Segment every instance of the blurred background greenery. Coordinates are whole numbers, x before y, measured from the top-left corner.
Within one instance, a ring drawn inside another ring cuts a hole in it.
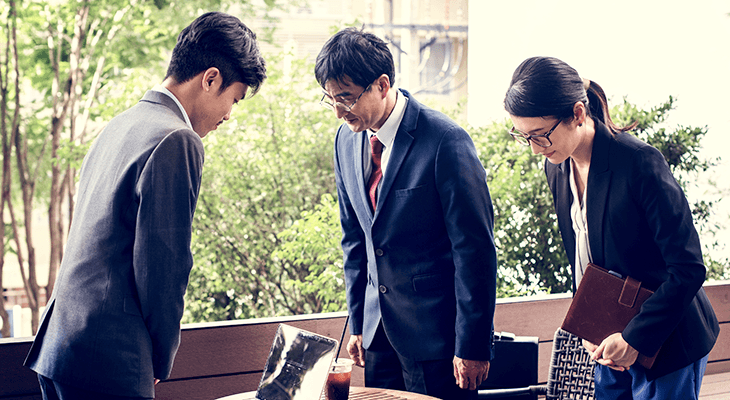
[[[253,20],[267,60],[269,77],[260,92],[234,109],[232,119],[205,138],[206,162],[195,219],[192,246],[195,262],[187,293],[184,323],[346,310],[332,155],[334,134],[339,123],[331,112],[318,105],[322,93],[313,76],[313,59],[273,40],[282,13],[307,8],[306,1],[235,1],[213,0],[175,2],[170,0],[0,1],[0,117],[3,149],[2,232],[4,253],[0,265],[0,288],[13,289],[2,276],[14,276],[28,297],[35,332],[39,312],[53,286],[73,211],[75,186],[78,169],[95,136],[112,117],[136,103],[149,88],[162,81],[170,51],[180,30],[205,11],[222,10],[238,16],[247,24]],[[424,96],[426,103],[449,114],[470,132],[486,169],[495,211],[495,235],[498,248],[500,297],[569,292],[570,272],[559,234],[550,195],[542,169],[542,159],[511,140],[505,118],[478,128],[466,123],[466,100],[444,101]],[[664,122],[676,105],[671,97],[664,102],[642,109],[624,99],[611,110],[617,121],[640,121],[635,134],[662,151],[681,185],[686,189],[705,181],[719,160],[701,158],[699,152],[707,127],[669,126]],[[696,223],[704,238],[723,228],[723,220],[713,217],[714,200],[690,200]],[[720,243],[705,240],[709,279],[730,279],[730,261],[709,256]],[[8,337],[7,312],[0,296],[0,316],[4,319],[2,337]],[[358,25],[355,19],[339,23]],[[38,247],[50,248],[39,256]]]

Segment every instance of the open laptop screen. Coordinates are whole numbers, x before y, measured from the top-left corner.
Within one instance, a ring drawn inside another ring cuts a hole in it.
[[[309,332],[284,324],[280,324],[273,342],[256,395],[256,399],[265,400],[310,400],[319,398],[327,378],[337,347],[337,340]]]

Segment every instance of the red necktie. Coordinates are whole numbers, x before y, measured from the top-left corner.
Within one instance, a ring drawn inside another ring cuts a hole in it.
[[[370,141],[372,152],[372,159],[374,167],[371,173],[368,184],[368,191],[373,211],[375,211],[377,199],[376,194],[379,183],[382,177],[381,160],[383,145],[378,139],[376,135],[370,136]]]

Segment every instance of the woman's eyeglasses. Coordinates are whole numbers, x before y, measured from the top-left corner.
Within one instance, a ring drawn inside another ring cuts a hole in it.
[[[509,134],[513,137],[515,141],[525,146],[529,146],[531,141],[537,145],[544,148],[550,147],[552,143],[549,137],[553,132],[560,124],[562,120],[558,120],[556,124],[547,132],[543,134],[531,135],[518,131],[514,126],[510,129]]]

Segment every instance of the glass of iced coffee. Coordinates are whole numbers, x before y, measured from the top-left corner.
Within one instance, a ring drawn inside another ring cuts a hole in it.
[[[326,400],[348,400],[352,367],[354,363],[352,360],[348,359],[339,358],[331,365],[325,388],[325,396]]]

